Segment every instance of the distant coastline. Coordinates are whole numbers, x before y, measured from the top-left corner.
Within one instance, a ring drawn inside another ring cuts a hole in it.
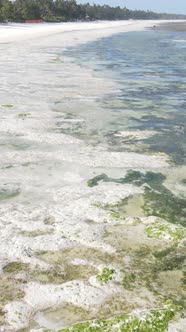
[[[0,1],[0,22],[13,22],[24,23],[30,21],[59,22],[69,22],[86,21],[107,20],[111,21],[122,20],[161,20],[186,19],[186,15],[182,14],[157,13],[150,10],[138,10],[140,9],[131,10],[125,7],[104,5],[88,4],[90,3],[82,4],[78,4],[75,0],[69,1],[65,0],[61,1],[49,1],[45,0],[39,1],[32,0],[22,1],[17,0],[13,1],[9,0]]]

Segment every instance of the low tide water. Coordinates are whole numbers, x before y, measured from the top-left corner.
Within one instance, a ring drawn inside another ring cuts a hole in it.
[[[74,57],[79,65],[93,69],[95,74],[107,78],[111,78],[119,84],[120,92],[102,100],[102,106],[107,110],[107,117],[106,121],[99,122],[99,133],[96,135],[103,141],[107,141],[111,149],[118,150],[126,150],[133,149],[142,151],[147,150],[167,153],[173,160],[177,164],[184,164],[186,148],[186,60],[185,52],[186,50],[186,32],[150,31],[124,33],[69,49],[66,54]],[[113,134],[117,131],[124,131],[127,129],[132,131],[139,130],[147,130],[153,132],[151,137],[146,138],[144,144],[138,140],[135,147],[133,141],[129,134],[126,140],[120,137],[116,138]],[[92,124],[88,122],[86,130],[95,137],[95,132]]]

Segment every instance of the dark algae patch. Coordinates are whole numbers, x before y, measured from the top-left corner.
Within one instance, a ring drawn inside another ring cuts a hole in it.
[[[123,287],[128,290],[132,290],[134,288],[135,280],[136,282],[136,277],[135,273],[131,273],[133,272],[126,274],[124,278],[123,279]]]
[[[111,178],[109,177],[105,174],[104,173],[93,178],[88,181],[88,186],[93,187],[99,184],[100,181],[107,182],[111,182],[124,184],[129,183],[133,183],[134,185],[141,186],[146,183],[153,186],[154,187],[160,185],[165,180],[165,176],[159,173],[148,172],[146,173],[142,173],[138,171],[136,171],[130,170],[132,171],[128,171],[127,175],[125,177],[117,179]]]
[[[110,179],[107,175],[103,173],[104,174],[101,174],[89,180],[88,181],[87,183],[89,187],[93,187],[98,185],[100,181],[107,182],[112,182],[114,181],[111,181],[115,179]]]
[[[102,174],[96,176],[89,180],[88,181],[87,183],[89,187],[93,187],[98,185],[100,181],[101,182],[111,182],[118,183],[122,184],[127,183],[132,182],[132,178],[131,181],[129,177],[129,182],[128,182],[128,178],[127,180],[126,177],[118,179],[108,177],[106,174],[102,173]]]
[[[17,273],[21,271],[27,270],[29,265],[27,264],[26,264],[19,262],[12,262],[8,264],[3,268],[4,273],[5,272],[10,273]]]
[[[184,270],[186,267],[185,255],[186,249],[186,243],[185,245],[179,246],[174,245],[171,247],[167,248],[167,249],[155,252],[153,254],[156,259],[156,264],[154,267],[154,271],[158,272],[163,271]]]
[[[155,153],[162,152],[168,154],[176,165],[181,165],[185,163],[186,153],[186,119],[184,111],[185,104],[183,110],[180,106],[179,112],[176,112],[173,116],[172,112],[168,113],[166,117],[161,117],[153,115],[146,115],[141,117],[141,119],[134,119],[137,125],[132,128],[135,130],[155,130],[156,134],[150,137],[145,140],[145,144],[150,145],[150,151]]]
[[[185,226],[186,214],[186,201],[183,199],[176,196],[162,184],[165,181],[166,177],[160,173],[148,172],[144,173],[137,171],[130,170],[124,178],[114,179],[109,177],[105,174],[99,175],[93,178],[88,181],[88,186],[93,187],[99,184],[100,181],[107,182],[113,182],[123,184],[127,184],[131,183],[139,187],[143,187],[144,191],[144,203],[143,208],[145,216],[156,216],[165,220],[171,223],[177,223]]]
[[[1,323],[1,319],[3,324],[4,311],[3,310],[4,306],[10,302],[14,301],[18,301],[22,299],[24,296],[23,286],[24,280],[19,280],[15,278],[16,274],[19,272],[24,270],[27,266],[26,264],[16,262],[12,262],[5,266],[3,270],[3,273],[0,274],[0,325]]]
[[[145,202],[144,207],[145,214],[148,216],[153,215],[164,219],[172,223],[177,223],[181,224],[185,227],[186,215],[186,209],[185,211],[186,201],[178,197],[174,196],[172,192],[166,188],[163,184],[164,177],[159,173],[155,174],[148,171],[144,179],[145,190],[144,191],[144,198]],[[141,179],[143,180],[143,174],[138,174]]]
[[[185,308],[186,307],[184,291],[184,272],[186,267],[185,262],[185,253],[186,245],[174,244],[165,249],[155,250],[157,251],[151,250],[147,247],[142,248],[133,252],[129,270],[125,274],[123,281],[123,288],[131,290],[144,286],[148,289],[158,298],[166,297],[171,298],[173,302],[181,305]],[[181,274],[181,278],[179,286],[177,285],[171,289],[169,286],[172,282],[171,280],[171,276],[174,276],[175,280],[180,278]],[[167,276],[165,285],[161,285],[161,274]]]
[[[3,104],[2,107],[7,108],[11,108],[15,106],[12,104]]]

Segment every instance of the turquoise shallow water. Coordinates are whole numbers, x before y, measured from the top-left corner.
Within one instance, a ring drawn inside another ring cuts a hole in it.
[[[168,154],[176,164],[184,164],[185,160],[186,144],[186,33],[155,31],[144,31],[138,32],[123,33],[73,48],[68,49],[66,54],[74,57],[76,62],[82,66],[93,69],[95,74],[115,81],[119,84],[120,92],[116,93],[111,96],[107,95],[101,102],[101,106],[107,110],[108,117],[106,122],[103,121],[101,127],[99,123],[99,140],[106,142],[111,150],[117,150],[121,151],[130,149],[140,151],[164,152]],[[127,142],[113,136],[113,133],[125,130],[150,130],[155,131],[153,136],[138,144],[134,147],[134,143],[129,140]],[[95,131],[90,131],[91,124],[87,124],[87,132],[95,138]]]

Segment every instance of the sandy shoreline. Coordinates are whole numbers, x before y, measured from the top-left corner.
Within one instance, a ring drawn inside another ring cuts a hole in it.
[[[69,32],[67,33],[86,32],[86,31],[93,32],[99,32],[102,36],[103,32],[110,34],[116,33],[121,31],[122,32],[137,31],[142,30],[148,27],[153,27],[153,25],[160,26],[164,29],[169,29],[169,27],[173,26],[173,28],[185,28],[185,21],[179,21],[170,20],[172,21],[162,20],[147,20],[149,21],[139,20],[136,21],[132,20],[128,21],[104,21],[73,23],[70,22],[66,23],[56,23],[22,24],[13,23],[5,24],[0,23],[0,43],[8,43],[10,42],[27,40],[35,38],[39,38],[55,34]]]
[[[85,33],[88,32],[92,35],[93,34],[98,37],[97,34],[100,34],[100,38],[105,35],[110,35],[118,32],[122,32],[137,31],[142,30],[147,27],[151,27],[155,24],[163,23],[165,21],[143,21],[145,20],[134,21],[119,21],[111,22],[107,21],[103,22],[66,23],[58,23],[26,24],[19,24],[13,23],[7,24],[0,24],[0,43],[7,43],[19,41],[24,41],[48,36],[60,33],[65,33],[78,34],[82,35],[81,31]]]

